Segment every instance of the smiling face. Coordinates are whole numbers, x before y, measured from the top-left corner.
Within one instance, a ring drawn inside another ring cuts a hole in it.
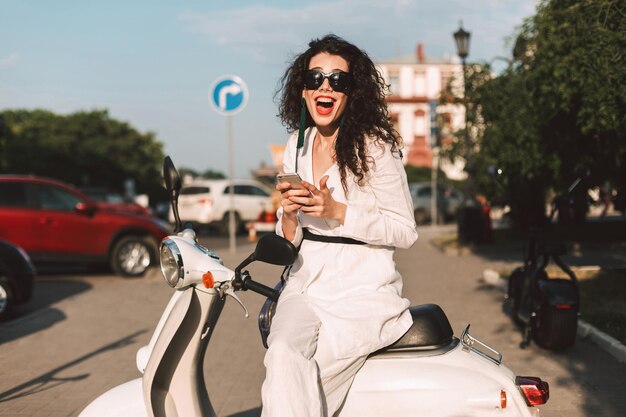
[[[303,89],[303,95],[309,112],[316,126],[321,133],[328,135],[333,134],[338,128],[341,118],[346,108],[348,99],[347,95],[341,92],[334,91],[326,77],[320,86],[314,90]],[[340,56],[322,52],[312,57],[309,63],[308,69],[312,69],[319,70],[326,74],[338,71],[349,72],[349,66],[347,61]]]

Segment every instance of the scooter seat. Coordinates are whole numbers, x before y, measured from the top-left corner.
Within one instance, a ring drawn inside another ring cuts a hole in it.
[[[385,352],[397,350],[415,349],[424,350],[437,349],[442,347],[451,343],[453,339],[453,331],[449,322],[443,310],[437,304],[422,304],[424,305],[413,306],[409,308],[413,320],[413,324],[408,330],[399,340],[383,349]]]

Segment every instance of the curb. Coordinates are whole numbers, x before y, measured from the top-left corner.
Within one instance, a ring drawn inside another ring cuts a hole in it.
[[[620,362],[626,362],[626,347],[621,342],[609,335],[599,330],[590,324],[578,319],[578,337],[583,340],[587,339],[600,347],[600,348],[614,357]]]
[[[577,335],[579,339],[588,340],[595,344],[621,362],[626,363],[626,347],[620,341],[605,333],[583,320],[579,319],[577,329]],[[502,279],[496,271],[489,269],[483,270],[483,279],[486,284],[490,285],[499,290],[505,291],[507,285],[506,281]]]

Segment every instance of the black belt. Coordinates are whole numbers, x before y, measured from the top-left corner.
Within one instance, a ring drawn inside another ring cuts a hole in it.
[[[367,243],[358,240],[346,237],[336,236],[330,236],[320,235],[314,234],[307,229],[308,228],[303,228],[303,239],[322,242],[333,243],[350,244],[363,245]]]

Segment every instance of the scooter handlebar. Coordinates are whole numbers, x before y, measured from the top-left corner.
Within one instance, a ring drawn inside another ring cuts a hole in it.
[[[262,295],[274,301],[278,301],[279,294],[276,290],[258,282],[254,281],[249,277],[244,279],[242,287],[243,290],[250,290],[257,293]]]

